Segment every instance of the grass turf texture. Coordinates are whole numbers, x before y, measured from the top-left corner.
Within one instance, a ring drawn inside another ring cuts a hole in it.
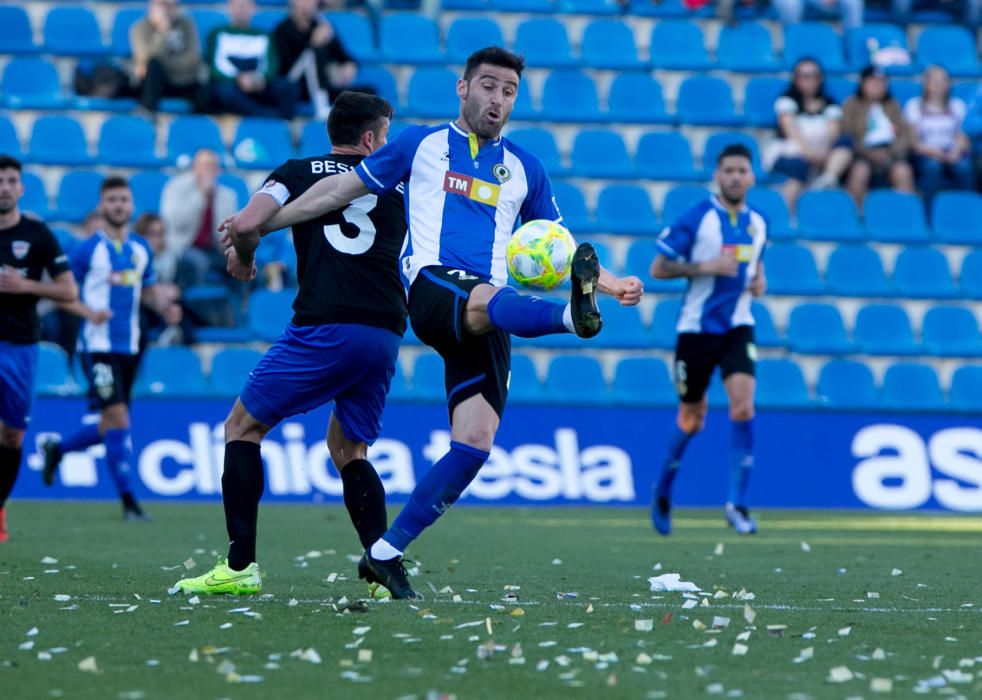
[[[179,577],[205,572],[226,546],[220,505],[150,504],[153,523],[123,523],[114,504],[13,502],[8,510],[12,541],[0,547],[0,686],[4,698],[87,697],[109,698],[434,697],[434,692],[472,697],[698,697],[791,698],[912,697],[920,684],[931,695],[978,697],[982,691],[981,518],[761,512],[761,534],[741,539],[724,529],[720,511],[680,511],[671,538],[655,538],[644,512],[634,509],[456,509],[411,549],[421,571],[412,581],[427,598],[422,604],[368,602],[366,612],[338,612],[342,597],[354,602],[367,594],[349,557],[359,550],[346,513],[341,507],[266,506],[261,509],[259,548],[265,586],[261,597],[202,597],[197,605],[166,591]],[[651,593],[646,578],[675,571],[710,593],[707,604],[684,610],[681,593]],[[873,678],[892,680],[892,695],[871,692]],[[827,679],[836,667],[847,667],[853,679],[833,684]],[[314,649],[321,662],[297,657],[291,651]],[[711,631],[716,616],[729,618],[728,627]],[[754,594],[753,601],[734,600],[741,588]],[[652,631],[636,630],[637,620],[652,620]],[[752,625],[744,618],[747,604],[757,613]],[[97,672],[78,669],[91,656]],[[737,643],[747,646],[746,656],[732,654]],[[787,625],[778,637],[767,625]],[[810,647],[814,657],[794,663]]]

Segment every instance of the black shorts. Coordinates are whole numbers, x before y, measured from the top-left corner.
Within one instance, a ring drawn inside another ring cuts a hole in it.
[[[140,356],[118,353],[80,353],[81,363],[89,382],[89,399],[90,409],[103,409],[111,405],[122,403],[129,405],[133,385],[139,364]]]
[[[682,403],[698,403],[704,398],[714,370],[719,366],[723,380],[735,373],[755,374],[756,347],[754,343],[754,331],[752,326],[741,325],[734,328],[724,334],[696,333],[679,333],[677,341],[674,368],[674,378],[677,392]]]
[[[473,288],[488,281],[454,268],[434,266],[422,269],[410,289],[409,300],[409,316],[414,332],[422,342],[434,348],[445,361],[445,383],[451,422],[454,408],[463,401],[475,395],[482,395],[501,418],[503,412],[508,390],[511,342],[510,335],[497,329],[482,335],[472,335],[466,330],[465,319],[467,300]]]

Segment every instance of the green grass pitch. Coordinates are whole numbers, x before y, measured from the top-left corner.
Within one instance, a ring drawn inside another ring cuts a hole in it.
[[[220,505],[150,504],[155,523],[123,523],[114,504],[14,502],[7,508],[12,541],[0,547],[0,698],[419,698],[767,698],[982,697],[982,518],[802,512],[761,512],[761,534],[741,539],[725,529],[718,511],[680,511],[672,537],[657,538],[641,509],[538,509],[458,507],[412,547],[420,571],[412,582],[427,598],[421,603],[358,601],[367,595],[352,560],[359,548],[343,507],[263,506],[260,515],[260,564],[265,578],[261,597],[190,599],[166,591],[178,578],[207,570],[226,545]],[[706,595],[650,592],[647,578],[672,571],[702,588]]]

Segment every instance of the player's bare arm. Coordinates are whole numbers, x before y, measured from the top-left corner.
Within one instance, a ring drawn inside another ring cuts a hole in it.
[[[766,293],[767,285],[764,264],[763,262],[759,262],[756,274],[748,289],[754,297],[761,297]]]
[[[226,248],[232,246],[236,252],[238,261],[247,266],[252,264],[255,251],[258,247],[261,236],[261,229],[277,212],[280,208],[279,204],[274,198],[260,191],[252,197],[246,207],[239,213],[222,222],[218,230],[225,234],[221,239]]]
[[[652,264],[651,269],[652,276],[657,279],[673,279],[683,277],[712,276],[736,277],[739,270],[739,263],[732,253],[725,253],[716,259],[692,263],[681,260],[675,260],[659,255]]]
[[[58,308],[75,315],[96,325],[100,325],[112,318],[113,314],[110,309],[94,310],[77,299],[67,303],[57,303]]]
[[[183,317],[181,306],[173,301],[168,295],[163,285],[156,284],[149,287],[144,288],[141,295],[141,302],[159,314],[168,324],[173,325],[179,323]]]
[[[261,232],[266,233],[288,227],[303,222],[344,207],[354,200],[371,192],[354,170],[319,180],[298,198],[281,209],[261,227]]]
[[[633,306],[638,304],[644,292],[643,284],[637,276],[630,276],[621,278],[617,277],[601,266],[598,286],[600,291],[615,298],[624,306]]]
[[[78,298],[78,289],[73,276],[69,270],[58,275],[50,282],[42,282],[29,279],[21,276],[17,269],[9,266],[2,266],[0,270],[0,292],[11,294],[28,294],[58,302],[72,302]]]

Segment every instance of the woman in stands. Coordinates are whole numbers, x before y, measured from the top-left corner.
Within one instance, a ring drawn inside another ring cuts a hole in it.
[[[871,188],[887,186],[902,192],[914,192],[913,170],[908,159],[911,143],[910,128],[904,120],[900,104],[890,93],[887,77],[879,67],[869,66],[861,72],[861,80],[856,93],[848,98],[843,106],[843,132],[851,140],[856,158],[847,176],[846,188],[856,201],[857,209],[861,210],[866,195]]]
[[[963,100],[951,97],[951,83],[949,75],[942,66],[930,66],[925,71],[923,79],[923,96],[911,99],[904,107],[904,116],[912,129],[914,160],[918,186],[928,206],[938,191],[945,187],[953,189],[974,190],[975,180],[971,155],[971,144],[963,129],[967,108]]]
[[[825,91],[823,70],[816,60],[804,57],[795,65],[790,86],[776,101],[774,107],[777,116],[779,139],[768,150],[765,158],[773,172],[787,178],[782,186],[782,193],[789,208],[793,211],[798,198],[806,186],[818,189],[835,187],[852,162],[852,151],[840,137],[842,110]]]

